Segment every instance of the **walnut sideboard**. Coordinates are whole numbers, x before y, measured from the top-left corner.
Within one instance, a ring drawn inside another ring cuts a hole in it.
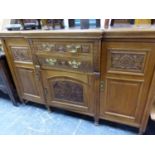
[[[100,118],[128,125],[139,128],[139,132],[142,133],[145,131],[152,103],[154,102],[155,90],[155,30],[115,29],[110,29],[104,30],[98,29],[90,30],[74,30],[36,31],[19,31],[1,32],[0,36],[6,55],[8,62],[17,90],[21,102],[31,101],[43,104],[49,109],[49,107],[57,107],[66,109],[75,112],[92,116],[97,124]]]

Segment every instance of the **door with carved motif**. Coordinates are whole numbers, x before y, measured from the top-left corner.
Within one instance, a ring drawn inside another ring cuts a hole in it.
[[[151,43],[127,42],[108,42],[103,44],[102,50],[101,67],[101,94],[100,113],[100,117],[103,118],[114,121],[119,122],[130,125],[130,124],[138,127],[140,124],[146,104],[147,95],[149,90],[149,86],[153,70],[154,59],[150,59],[150,57],[155,57],[153,53],[155,49],[155,46]]]
[[[74,111],[77,111],[82,113],[86,113],[92,115],[94,115],[94,104],[93,85],[93,78],[90,76],[85,74],[75,73],[66,72],[62,71],[50,70],[43,70],[42,73],[43,81],[45,92],[47,103],[52,106],[58,107]]]
[[[33,63],[31,50],[26,40],[24,39],[19,38],[19,39],[10,38],[5,40],[6,46],[6,53],[9,60],[10,69],[11,69],[14,80],[18,93],[19,96],[21,100],[26,100],[36,102],[43,104],[45,104],[45,102],[43,94],[43,90],[41,80],[39,76],[39,70]]]

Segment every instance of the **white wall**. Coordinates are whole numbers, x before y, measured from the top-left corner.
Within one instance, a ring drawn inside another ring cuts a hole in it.
[[[5,30],[5,26],[10,23],[10,19],[0,19],[0,31],[1,31]]]

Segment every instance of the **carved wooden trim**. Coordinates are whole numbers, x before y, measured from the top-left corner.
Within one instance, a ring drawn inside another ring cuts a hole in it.
[[[108,71],[121,71],[125,72],[144,73],[144,70],[146,61],[147,53],[149,51],[145,50],[129,49],[108,49]]]
[[[29,48],[27,47],[11,47],[11,51],[14,59],[16,61],[21,61],[32,62],[32,59]]]

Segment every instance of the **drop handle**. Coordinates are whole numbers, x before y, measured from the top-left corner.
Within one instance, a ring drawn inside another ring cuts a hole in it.
[[[80,45],[73,46],[71,45],[67,45],[67,49],[68,48],[70,53],[77,53],[78,51],[81,47]]]
[[[71,67],[76,69],[80,67],[81,64],[82,63],[75,60],[71,60],[73,61],[68,61],[68,63]]]
[[[53,58],[48,59],[48,58],[45,60],[46,62],[47,63],[52,66],[53,66],[57,63],[57,59]]]

